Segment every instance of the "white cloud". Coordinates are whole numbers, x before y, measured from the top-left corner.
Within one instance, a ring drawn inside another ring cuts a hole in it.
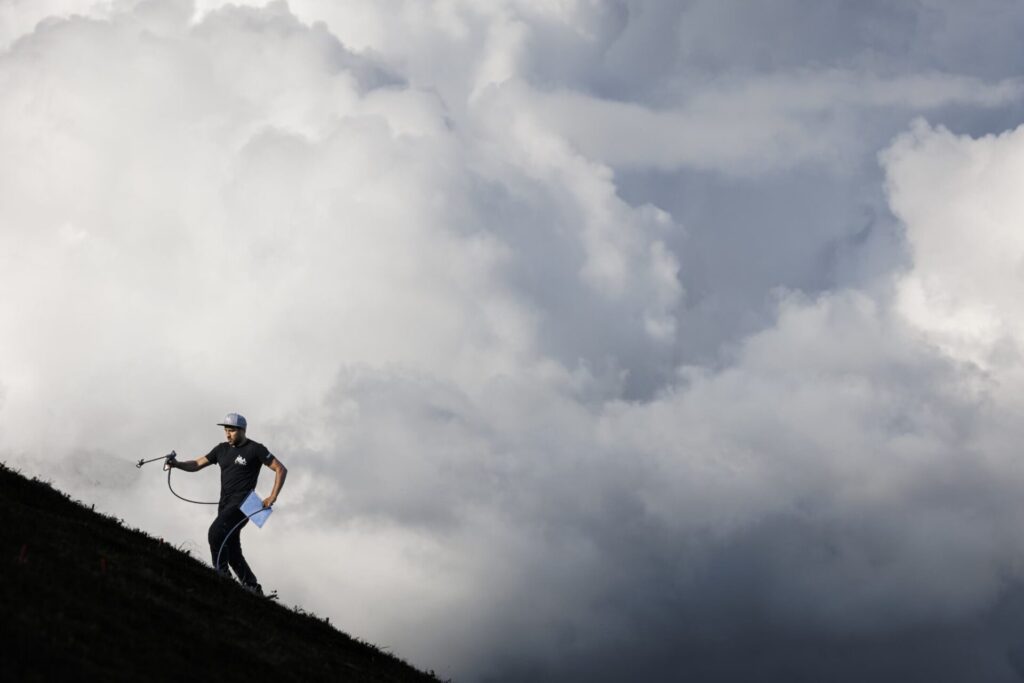
[[[912,131],[900,137],[883,157],[889,175],[889,190],[893,209],[907,226],[907,238],[914,257],[914,269],[901,281],[901,305],[905,315],[951,353],[993,371],[1006,364],[1017,366],[1024,334],[1022,326],[1021,289],[1024,282],[1024,241],[1018,228],[1022,208],[1015,181],[1024,167],[1024,133],[1021,128],[996,136],[974,139],[917,121]]]
[[[109,15],[111,2],[83,2],[79,0],[3,0],[0,4],[0,50],[5,50],[20,37],[33,31],[40,22],[67,17],[73,14],[97,18]]]
[[[7,5],[0,81],[0,454],[151,531],[201,549],[208,511],[176,505],[157,473],[131,469],[131,462],[175,449],[185,458],[207,452],[220,414],[238,409],[293,472],[271,525],[247,537],[246,549],[265,584],[346,629],[445,674],[468,680],[676,679],[697,662],[716,672],[713,642],[759,641],[779,659],[729,662],[785,674],[807,649],[833,646],[849,672],[870,671],[857,643],[888,641],[910,667],[923,666],[905,640],[983,622],[1021,570],[1019,433],[1016,215],[1019,132],[977,140],[918,123],[882,155],[892,210],[905,228],[906,259],[895,236],[871,243],[894,252],[859,280],[781,287],[796,268],[814,272],[861,258],[861,206],[884,185],[881,175],[836,170],[837,161],[875,159],[871,145],[919,111],[1005,111],[1019,105],[1019,84],[1004,74],[965,75],[850,57],[802,61],[780,49],[779,69],[698,70],[725,57],[693,24],[734,27],[727,43],[744,46],[744,31],[702,2],[676,8],[641,2],[296,2],[243,6],[214,2],[90,4],[90,17],[36,20],[73,7]],[[683,281],[702,282],[687,267],[743,292],[723,314],[742,319],[743,334],[705,332],[714,360],[698,365],[689,344],[702,312],[730,294],[716,289],[695,304]],[[815,223],[798,218],[810,184],[793,169],[806,160],[826,161],[811,187],[829,190]],[[177,485],[200,498],[213,496],[213,478],[177,476]],[[1002,653],[1005,634],[985,632],[985,652]],[[714,261],[714,247],[748,255],[735,261]],[[862,183],[845,195],[835,184]]]

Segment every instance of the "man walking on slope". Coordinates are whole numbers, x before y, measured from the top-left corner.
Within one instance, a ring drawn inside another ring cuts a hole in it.
[[[218,572],[228,575],[228,564],[244,586],[261,595],[262,588],[243,556],[240,543],[240,531],[249,522],[239,506],[256,487],[261,467],[264,465],[275,472],[275,481],[270,495],[262,501],[264,508],[269,508],[275,503],[286,478],[287,468],[263,445],[246,437],[247,420],[241,415],[230,412],[219,425],[225,429],[226,441],[217,445],[206,455],[190,461],[178,462],[172,459],[166,462],[165,469],[178,468],[188,472],[195,472],[215,463],[221,467],[221,492],[218,507],[218,515],[209,529],[209,541],[214,564],[218,561],[218,553],[223,545]]]

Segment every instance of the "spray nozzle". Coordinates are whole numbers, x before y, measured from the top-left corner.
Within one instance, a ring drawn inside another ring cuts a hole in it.
[[[140,459],[136,465],[137,468],[141,468],[145,464],[158,460],[165,460],[165,462],[171,460],[176,460],[176,452],[172,450],[168,455],[158,457],[154,458],[148,460]]]

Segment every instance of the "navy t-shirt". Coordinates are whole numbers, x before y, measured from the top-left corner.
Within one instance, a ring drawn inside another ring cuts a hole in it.
[[[206,457],[211,463],[218,464],[221,470],[221,492],[218,510],[224,510],[227,506],[240,504],[256,486],[261,467],[271,464],[274,458],[265,446],[248,438],[242,446],[234,447],[225,441],[214,447]]]

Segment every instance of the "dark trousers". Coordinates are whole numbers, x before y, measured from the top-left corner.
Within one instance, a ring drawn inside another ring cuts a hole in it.
[[[240,581],[247,586],[256,586],[258,581],[243,556],[240,541],[240,531],[249,523],[245,515],[235,504],[224,506],[210,527],[208,536],[212,555],[212,562],[216,565],[218,552],[223,544],[223,549],[220,553],[220,566],[216,567],[217,571],[229,576],[228,565],[232,569]]]

